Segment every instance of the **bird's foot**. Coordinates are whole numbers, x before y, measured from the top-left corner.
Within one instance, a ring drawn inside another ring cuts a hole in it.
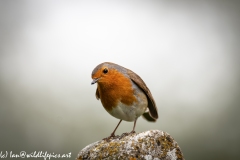
[[[116,137],[116,135],[112,133],[110,136],[102,139],[103,140],[109,141],[111,138],[116,139],[114,138],[119,138],[118,134]]]

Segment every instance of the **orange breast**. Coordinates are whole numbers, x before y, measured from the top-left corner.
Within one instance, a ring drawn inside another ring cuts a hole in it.
[[[119,101],[125,104],[126,105],[131,106],[136,99],[136,98],[134,95],[134,91],[132,87],[131,80],[127,77],[126,77],[121,73],[116,70],[110,70],[108,76],[104,77],[98,84],[98,88],[100,96],[101,101],[103,105],[106,110],[111,111],[113,107],[116,107]]]

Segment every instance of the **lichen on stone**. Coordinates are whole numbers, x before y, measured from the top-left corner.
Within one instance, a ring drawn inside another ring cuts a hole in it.
[[[111,138],[110,141],[102,140],[89,145],[80,151],[77,157],[78,160],[93,159],[104,159],[108,160],[121,159],[127,159],[132,160],[136,159],[167,160],[184,160],[183,155],[176,141],[167,133],[162,131],[156,130],[152,130],[150,131],[146,131],[141,133],[137,133],[131,134],[121,138]]]

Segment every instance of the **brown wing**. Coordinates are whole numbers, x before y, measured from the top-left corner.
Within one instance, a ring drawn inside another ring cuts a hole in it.
[[[151,117],[155,119],[159,118],[158,117],[158,113],[156,105],[154,100],[150,91],[144,82],[137,74],[130,70],[127,71],[129,72],[127,72],[131,80],[139,87],[143,90],[147,97],[148,101],[148,107],[150,114]]]
[[[96,95],[96,99],[99,100],[100,99],[100,95],[98,89],[98,87],[97,87],[95,95]]]

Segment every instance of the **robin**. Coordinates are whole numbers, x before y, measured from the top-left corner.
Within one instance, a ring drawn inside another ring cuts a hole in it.
[[[119,123],[109,137],[104,139],[110,139],[111,137],[115,137],[115,132],[118,127],[123,120],[131,122],[134,121],[133,130],[129,133],[135,133],[136,122],[139,116],[143,115],[144,118],[149,121],[155,122],[158,117],[157,107],[150,91],[142,79],[137,74],[132,71],[117,64],[109,62],[104,62],[95,67],[95,68],[92,72],[92,78],[93,80],[91,84],[97,83],[96,96],[98,100],[100,99],[103,106],[108,113],[114,117],[120,119]]]

